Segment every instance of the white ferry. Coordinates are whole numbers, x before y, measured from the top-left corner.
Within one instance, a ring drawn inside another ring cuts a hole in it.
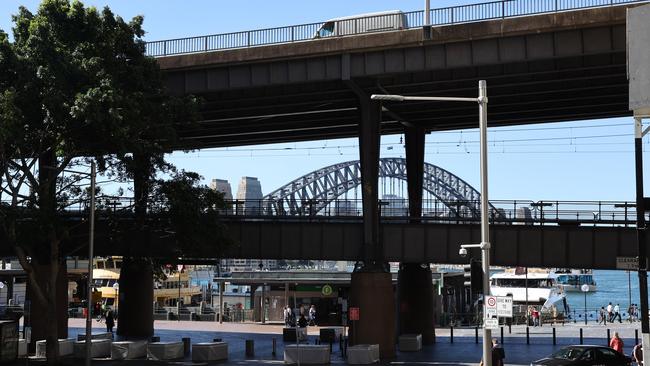
[[[593,271],[590,269],[555,269],[554,273],[557,275],[556,281],[559,286],[561,286],[564,291],[571,292],[580,292],[582,285],[587,284],[589,287],[589,292],[597,291],[597,285],[594,279]]]
[[[550,305],[564,298],[564,293],[557,283],[557,275],[551,271],[530,268],[526,271],[520,270],[516,270],[513,268],[500,273],[496,273],[490,276],[490,286],[492,296],[512,296],[514,304],[544,305],[549,300]]]

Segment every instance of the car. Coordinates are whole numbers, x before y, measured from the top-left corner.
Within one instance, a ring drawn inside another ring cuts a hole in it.
[[[578,365],[582,366],[595,365],[630,365],[631,361],[630,357],[624,355],[609,347],[593,345],[571,345],[563,348],[544,358],[532,362],[530,366],[545,365],[551,366]]]

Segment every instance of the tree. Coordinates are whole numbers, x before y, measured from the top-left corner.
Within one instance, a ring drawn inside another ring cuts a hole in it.
[[[33,309],[47,315],[46,332],[48,363],[58,363],[58,337],[66,319],[63,295],[56,296],[65,271],[64,259],[66,254],[62,246],[69,234],[69,225],[62,221],[60,214],[69,203],[83,198],[85,192],[80,185],[81,176],[65,172],[84,164],[88,158],[96,159],[101,172],[120,179],[140,174],[144,185],[148,185],[157,170],[171,168],[164,162],[163,153],[175,138],[177,129],[196,112],[194,100],[172,98],[165,94],[160,71],[154,59],[144,55],[142,17],[135,17],[128,23],[105,7],[101,12],[78,1],[58,0],[44,0],[34,14],[22,6],[14,17],[13,42],[0,30],[0,190],[11,199],[0,206],[0,239],[14,247],[21,264],[27,273],[34,298]],[[136,201],[148,198],[148,188],[135,187]],[[27,220],[31,230],[17,230],[17,224]]]

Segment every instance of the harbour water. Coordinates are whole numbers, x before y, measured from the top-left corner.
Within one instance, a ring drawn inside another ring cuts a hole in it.
[[[637,272],[633,272],[612,270],[594,270],[594,278],[597,284],[597,291],[586,293],[586,305],[588,312],[588,320],[596,320],[596,311],[602,306],[607,306],[610,301],[614,305],[619,304],[623,318],[627,318],[627,310],[630,303],[639,304],[639,284]],[[575,312],[575,317],[584,320],[583,316],[585,308],[585,295],[581,292],[567,292],[567,302],[570,307],[570,313]],[[629,283],[628,280],[628,272],[629,274]]]

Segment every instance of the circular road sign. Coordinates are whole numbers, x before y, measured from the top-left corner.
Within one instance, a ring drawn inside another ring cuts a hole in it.
[[[331,286],[329,285],[324,285],[321,291],[324,296],[328,296],[332,294],[333,292],[333,290]]]
[[[588,292],[589,290],[589,285],[587,284],[583,284],[581,287],[581,291],[584,292]]]
[[[497,306],[496,305],[496,298],[494,297],[488,297],[487,304],[491,307]]]

